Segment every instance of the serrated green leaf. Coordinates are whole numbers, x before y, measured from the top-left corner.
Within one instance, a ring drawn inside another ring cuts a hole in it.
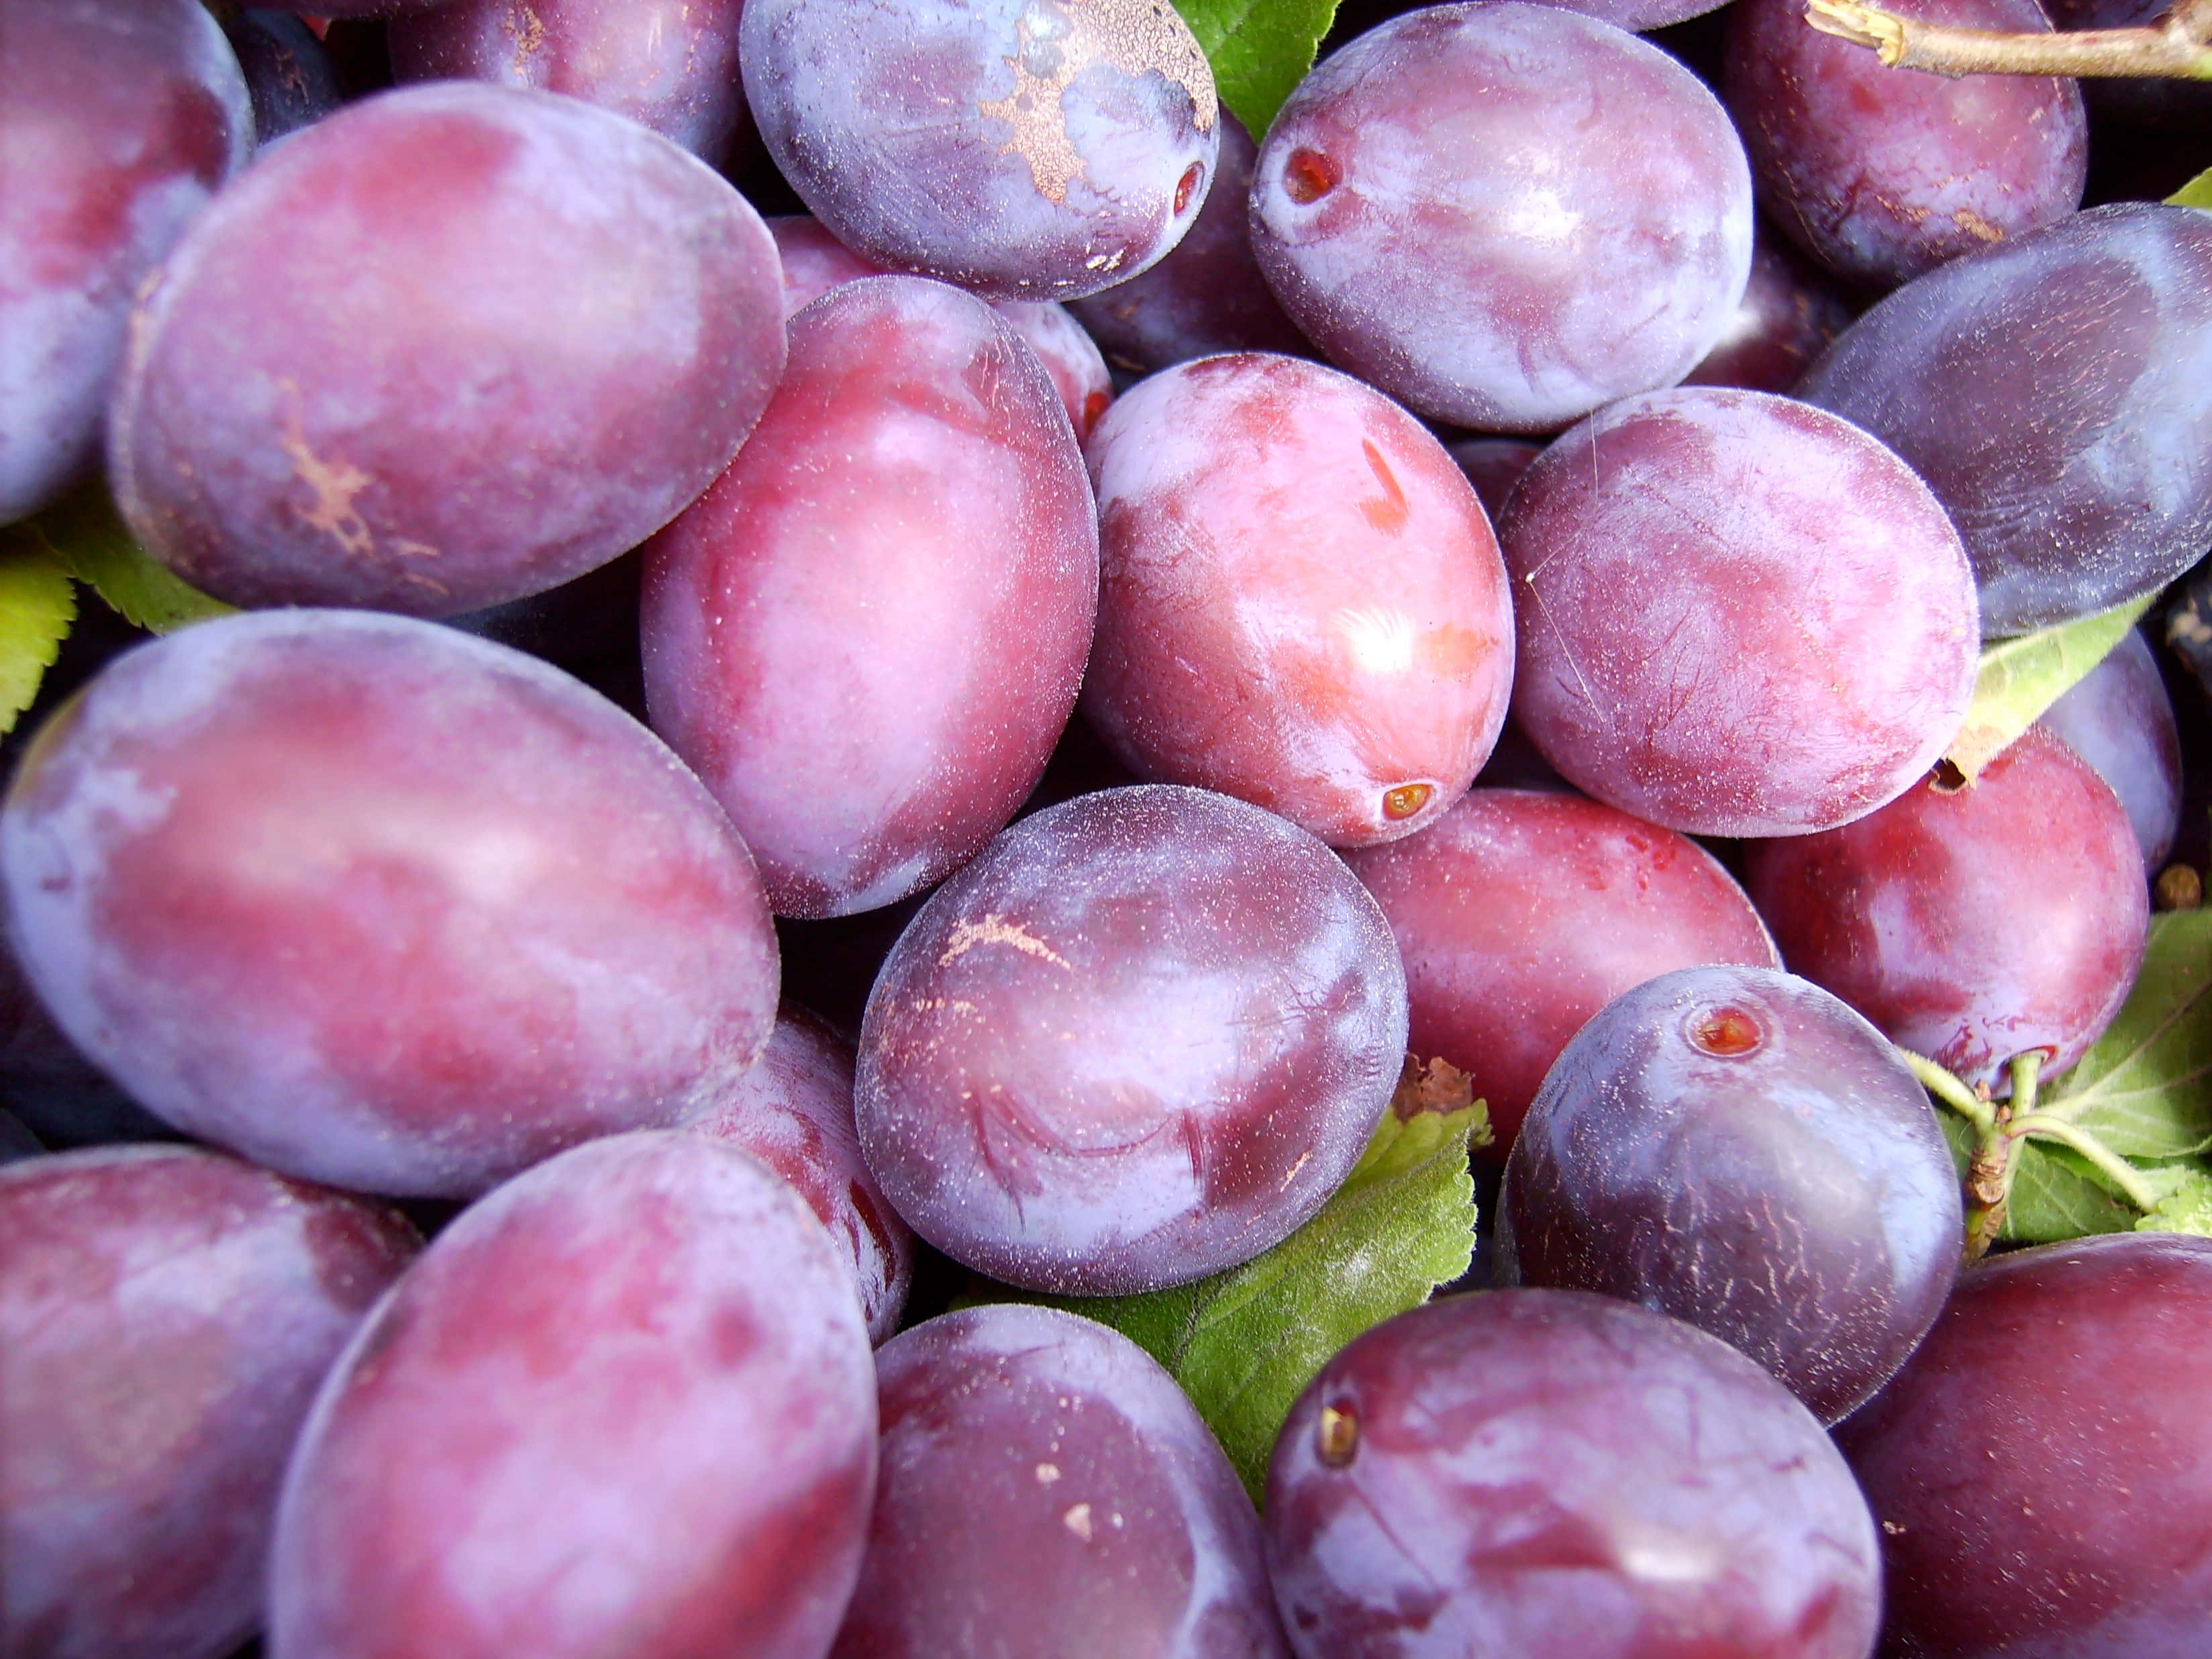
[[[75,586],[69,574],[36,537],[18,525],[0,531],[0,733],[9,732],[35,699],[46,670],[52,666],[76,615]]]
[[[2197,175],[2165,200],[2169,204],[2212,210],[2212,169]]]
[[[2212,1173],[2192,1164],[2179,1170],[2170,1189],[2164,1193],[2155,1210],[2135,1222],[2136,1231],[2185,1233],[2212,1237]]]
[[[1195,1283],[1140,1295],[1115,1297],[1029,1297],[1103,1322],[1145,1347],[1175,1376],[1212,1429],[1257,1503],[1275,1439],[1301,1391],[1326,1362],[1352,1340],[1380,1322],[1424,1303],[1433,1290],[1465,1274],[1472,1259],[1476,1220],[1468,1145],[1487,1136],[1487,1110],[1480,1101],[1454,1112],[1423,1111],[1407,1120],[1389,1110],[1352,1173],[1322,1210],[1291,1237],[1249,1262]]]
[[[104,484],[95,480],[21,526],[39,537],[57,560],[94,589],[131,624],[161,634],[167,634],[190,623],[231,613],[234,609],[191,587],[143,550],[117,512]]]
[[[2212,908],[2162,914],[2153,918],[2143,964],[2122,1012],[2079,1063],[2045,1090],[2038,1108],[2079,1124],[2130,1162],[2168,1158],[2201,1152],[2212,1139]]]
[[[2145,614],[2156,597],[2154,593],[2102,613],[1997,643],[1983,652],[1970,711],[1945,757],[1969,781],[2020,737],[2063,695],[2107,655]]]
[[[1177,9],[1192,30],[1212,68],[1218,96],[1257,140],[1262,137],[1285,100],[1314,65],[1316,49],[1333,21],[1338,0],[1174,0]]]
[[[2048,1243],[2129,1229],[2137,1215],[2132,1205],[2111,1188],[2093,1166],[2062,1146],[2029,1139],[2017,1149],[2014,1185],[1997,1237],[2007,1243]],[[1972,1152],[1973,1131],[1961,1116],[1945,1109],[1939,1114],[1962,1179]]]

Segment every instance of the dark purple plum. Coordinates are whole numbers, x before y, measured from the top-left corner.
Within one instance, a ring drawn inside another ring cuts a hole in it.
[[[1407,1017],[1403,973],[1380,908],[1323,844],[1282,819],[1231,798],[1176,786],[1142,786],[1085,795],[1019,822],[937,891],[903,933],[875,982],[860,1040],[855,1105],[863,1151],[886,1197],[921,1237],[962,1263],[1007,1283],[1071,1295],[1121,1293],[1187,1281],[1247,1260],[1282,1239],[1318,1209],[1356,1163],[1393,1093],[1403,1058]]]
[[[24,969],[64,1031],[141,1103],[177,1127],[293,1174],[374,1192],[465,1197],[589,1135],[672,1121],[750,1066],[770,1032],[777,992],[777,951],[752,861],[708,793],[646,729],[571,679],[524,655],[428,623],[358,613],[277,611],[203,623],[117,659],[39,736],[0,811],[0,876]]]
[[[17,1116],[0,1107],[0,1165],[46,1154],[47,1148]]]
[[[1723,90],[1751,159],[1762,206],[1772,222],[1831,273],[1852,283],[1891,288],[1946,261],[2064,218],[2080,206],[2087,174],[2087,125],[2081,92],[2074,80],[2010,75],[1899,74],[1865,48],[1808,27],[1802,0],[1742,0],[1731,10]],[[1988,30],[2047,32],[2051,27],[2039,0],[1902,0],[1898,14],[1929,24]]]
[[[1978,635],[1972,577],[1958,538],[1929,488],[1880,442],[1824,411],[1765,393],[1702,386],[1622,400],[1554,441],[1520,479],[1498,529],[1515,586],[1519,653],[1513,716],[1548,761],[1581,790],[1635,815],[1686,833],[1743,836],[1792,836],[1850,822],[1905,791],[1941,757],[1966,716],[1978,669]]]
[[[672,143],[611,112],[548,94],[453,82],[408,88],[347,107],[276,149],[195,223],[139,307],[110,417],[109,470],[124,515],[149,550],[194,586],[238,605],[325,604],[451,616],[556,586],[626,551],[674,516],[725,468],[768,402],[786,354],[774,244],[758,216],[726,181]]]
[[[793,319],[790,366],[760,426],[727,473],[648,546],[642,614],[647,698],[654,726],[707,781],[757,858],[772,907],[781,915],[819,917],[872,908],[918,892],[967,860],[1009,820],[1038,779],[1073,706],[1091,637],[1097,584],[1097,522],[1079,448],[1048,377],[1012,329],[981,301],[939,283],[885,276],[838,287]]]
[[[407,1264],[421,1241],[394,1211],[292,1182],[212,1152],[178,1146],[108,1148],[44,1158],[0,1170],[0,1651],[18,1659],[223,1659],[259,1626],[268,1545],[284,1464],[323,1376],[372,1304]]]
[[[1665,27],[1714,12],[1725,0],[1541,0],[1545,3],[1601,21],[1627,31],[1640,33]]]
[[[1302,82],[1269,129],[1255,168],[1251,209],[1254,251],[1284,310],[1330,359],[1425,416],[1497,432],[1553,432],[1616,398],[1678,381],[1718,342],[1746,287],[1753,238],[1751,179],[1741,143],[1714,95],[1673,57],[1621,30],[1553,7],[1504,2],[1429,6],[1393,19],[1335,52]]]
[[[246,83],[221,29],[198,0],[0,0],[0,154],[7,157],[0,194],[0,524],[50,505],[95,465],[110,386],[125,351],[127,320],[136,290],[226,179],[245,162],[254,141],[253,115]]]
[[[1821,834],[1766,842],[1750,849],[1746,884],[1791,969],[1842,997],[1899,1045],[1931,1058],[1972,1085],[2008,1090],[2008,1061],[2039,1048],[2046,1078],[2070,1067],[2118,1012],[2145,953],[2149,906],[2140,851],[2124,807],[2088,764],[2049,732],[2033,729],[1982,770],[1973,786],[1952,794],[1923,785],[1859,822]]]
[[[2092,210],[1930,271],[1888,297],[1846,331],[1799,386],[1799,395],[1863,427],[1898,453],[1931,487],[1957,526],[1974,563],[1985,634],[2009,635],[2107,609],[2162,587],[2212,543],[2212,216],[2193,209],[2129,202]]]
[[[1175,9],[1155,0],[915,0],[892,8],[872,0],[750,0],[742,25],[744,89],[768,150],[799,195],[839,240],[883,268],[939,277],[990,298],[1058,301],[1091,294],[1145,270],[1173,247],[1195,218],[1212,180],[1218,143],[1218,103],[1208,60]]]
[[[257,7],[240,8],[224,25],[225,33],[239,61],[251,94],[256,139],[262,145],[330,115],[344,100],[337,71],[320,39],[300,16],[292,13]]]
[[[1399,406],[1346,375],[1303,359],[1247,353],[1176,365],[1131,389],[1103,419],[1086,451],[1103,526],[1098,630],[1084,687],[1084,711],[1107,744],[1140,776],[1223,791],[1269,808],[1336,846],[1397,840],[1436,820],[1468,787],[1503,727],[1513,676],[1512,618],[1504,565],[1478,498],[1444,447]]]
[[[915,1248],[911,1232],[884,1200],[863,1159],[854,1124],[854,1050],[815,1016],[787,1004],[758,1061],[715,1098],[702,1104],[678,1126],[747,1151],[767,1164],[797,1191],[850,1260],[870,1340],[881,1344],[896,1332],[913,1278]]]
[[[1077,319],[1119,368],[1137,374],[1205,356],[1245,350],[1310,356],[1311,345],[1282,312],[1254,258],[1249,222],[1249,198],[1257,147],[1243,125],[1224,109],[1220,113],[1218,170],[1199,216],[1174,250],[1148,270],[1069,307]]]
[[[1965,1272],[1947,1310],[1904,1371],[1838,1435],[1881,1527],[1887,1593],[1884,1653],[1923,1659],[2201,1659],[2212,1621],[2212,1421],[2203,1408],[2212,1382],[2212,1240],[2161,1233],[2098,1237],[1996,1256]]]
[[[876,1408],[869,1345],[842,1255],[795,1193],[755,1158],[698,1135],[645,1131],[581,1146],[511,1182],[452,1222],[372,1316],[325,1380],[285,1477],[270,1560],[271,1659],[369,1659],[404,1653],[459,1659],[819,1659],[834,1634],[861,1563],[876,1466]]]
[[[1632,1301],[1697,1326],[1765,1366],[1826,1424],[1844,1418],[1897,1371],[1941,1311],[1958,1271],[1964,1234],[1961,1191],[1952,1153],[1923,1087],[1878,1030],[1831,994],[1772,969],[1715,965],[1668,972],[1618,998],[1576,1033],[1544,1081],[1509,1158],[1498,1224],[1499,1282],[1587,1291]]]
[[[564,94],[626,116],[714,166],[725,159],[744,109],[738,69],[738,33],[744,0],[444,0],[432,9],[396,18],[387,27],[392,70],[398,83],[456,78]]]
[[[1487,787],[1469,793],[1426,833],[1388,847],[1353,851],[1346,860],[1388,916],[1407,974],[1411,1051],[1425,1059],[1441,1058],[1468,1074],[1474,1093],[1487,1103],[1494,1159],[1502,1162],[1547,1073],[1577,1030],[1613,999],[1664,972],[1717,962],[1778,968],[1780,958],[1749,900],[1716,859],[1687,838],[1572,793]]]
[[[1373,1328],[1330,1360],[1294,1407],[1271,1460],[1264,1510],[1269,1571],[1292,1647],[1305,1659],[1868,1659],[1880,1613],[1878,1544],[1865,1502],[1817,1421],[1773,1377],[1715,1338],[1635,1305],[1568,1291],[1512,1290],[1449,1296]]]
[[[2182,809],[2182,757],[2175,713],[2150,646],[2141,632],[2131,630],[2112,653],[2047,710],[2038,722],[2085,759],[2120,799],[2142,849],[2147,872],[2155,877],[2173,846]]]
[[[1474,488],[1489,518],[1494,522],[1502,511],[1507,496],[1520,477],[1542,452],[1543,445],[1518,439],[1483,437],[1453,441],[1446,447]]]
[[[1035,352],[1050,376],[1081,442],[1114,398],[1113,378],[1097,346],[1066,307],[1055,303],[997,301],[992,306]],[[844,283],[887,273],[845,247],[817,220],[804,214],[769,220],[781,259],[787,319],[816,299]]]
[[[46,1143],[58,1150],[121,1141],[173,1139],[176,1132],[133,1102],[60,1030],[24,976],[12,945],[0,939],[0,1104],[15,1115]]]
[[[1685,378],[1685,384],[1728,386],[1778,393],[1789,393],[1808,368],[1853,319],[1853,308],[1832,285],[1807,269],[1781,246],[1762,234],[1755,243],[1750,279],[1743,298],[1716,347]]]
[[[1018,1655],[1084,1655],[1088,1659],[1287,1659],[1264,1566],[1259,1521],[1226,1456],[1176,1381],[1145,1351],[1109,1328],[1058,1310],[1002,1303],[951,1313],[904,1333],[878,1352],[880,1469],[866,1559],[832,1659],[1010,1659]]]

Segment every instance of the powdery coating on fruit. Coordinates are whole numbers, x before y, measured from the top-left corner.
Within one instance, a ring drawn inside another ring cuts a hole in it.
[[[255,130],[246,84],[221,30],[198,0],[0,0],[0,524],[37,512],[94,466],[110,385],[124,351],[127,315],[136,289],[252,149]]]
[[[970,857],[1011,818],[1041,774],[1075,701],[1096,608],[1097,528],[1079,451],[1048,378],[1008,326],[980,301],[939,283],[896,276],[841,286],[793,319],[791,364],[762,422],[732,468],[648,548],[642,610],[646,690],[654,726],[701,775],[749,842],[778,914],[817,917],[878,908],[923,889]]]
[[[118,1147],[37,1159],[0,1171],[0,1625],[7,1653],[49,1659],[223,1659],[259,1626],[267,1547],[283,1464],[321,1378],[373,1301],[403,1269],[421,1242],[397,1212],[335,1193],[301,1186],[216,1153],[185,1147]]]
[[[2036,723],[2081,756],[2118,796],[2142,852],[2147,873],[2155,877],[2172,847],[2179,827],[2182,802],[2182,760],[2175,714],[2150,646],[2140,631],[2130,631],[2111,653],[2050,708]]]
[[[1664,972],[1715,962],[1778,968],[1781,960],[1748,899],[1716,859],[1686,838],[1577,796],[1522,789],[1475,789],[1425,834],[1388,847],[1352,852],[1346,860],[1388,916],[1407,971],[1411,1012],[1410,1050],[1425,1059],[1440,1057],[1469,1074],[1474,1095],[1486,1102],[1494,1137],[1490,1156],[1502,1162],[1546,1074],[1575,1032],[1613,999]]]
[[[1969,1084],[2008,1091],[2008,1061],[2027,1050],[2044,1049],[2045,1079],[2072,1066],[2119,1012],[2146,951],[2148,906],[2140,852],[2124,807],[2088,764],[2049,732],[2033,728],[1982,771],[1973,787],[1950,795],[1916,787],[1880,811],[1835,831],[1752,848],[1746,884],[1793,970],[1841,996],[1900,1046],[1932,1058]]]
[[[1958,1271],[1963,1222],[1958,1170],[1926,1092],[1878,1030],[1825,990],[1771,969],[1717,965],[1668,972],[1618,998],[1575,1034],[1545,1079],[1509,1160],[1499,1210],[1500,1282],[1583,1290],[1629,1300],[1693,1324],[1760,1363],[1828,1425],[1857,1407],[1898,1370],[1941,1311]]]
[[[744,0],[449,0],[431,11],[393,20],[387,31],[393,76],[399,84],[442,79],[466,79],[568,94],[628,117],[713,165],[723,160],[741,114],[738,32]]]
[[[1685,384],[1727,386],[1787,394],[1810,365],[1853,319],[1853,308],[1837,290],[1778,246],[1762,237],[1755,240],[1749,284],[1715,349],[1685,377]]]
[[[738,1147],[760,1158],[794,1188],[848,1256],[870,1341],[880,1344],[896,1333],[915,1270],[913,1234],[886,1202],[864,1163],[854,1123],[854,1050],[816,1017],[787,1003],[758,1062],[714,1098],[696,1108],[680,1126]]]
[[[1397,840],[1436,820],[1468,787],[1502,728],[1513,677],[1512,613],[1504,565],[1478,499],[1447,451],[1406,411],[1348,377],[1302,359],[1248,353],[1176,366],[1133,387],[1103,419],[1086,451],[1101,520],[1102,578],[1097,633],[1083,692],[1085,712],[1109,745],[1140,775],[1221,791],[1261,805],[1340,847]]]
[[[1510,438],[1480,438],[1453,441],[1445,447],[1476,492],[1488,518],[1495,523],[1514,484],[1542,451],[1543,445]]]
[[[1100,350],[1066,308],[1057,303],[997,301],[992,306],[1034,351],[1049,375],[1080,442],[1115,397],[1111,376]],[[787,320],[810,302],[844,283],[886,273],[845,247],[817,220],[804,214],[768,220],[781,258]]]
[[[1063,300],[1093,293],[1145,270],[1171,249],[1196,216],[1213,173],[1218,125],[1212,71],[1188,29],[1164,0],[923,0],[889,7],[872,0],[750,0],[742,27],[744,91],[769,153],[798,193],[840,240],[882,267],[940,277],[994,299]]]
[[[25,977],[11,943],[0,937],[0,1103],[24,1121],[47,1146],[58,1151],[82,1146],[167,1139],[173,1132],[131,1099],[86,1058],[52,1021]]]
[[[458,1659],[579,1659],[620,1651],[628,1659],[679,1659],[742,1652],[750,1659],[812,1659],[826,1651],[860,1569],[874,1483],[877,1422],[871,1352],[842,1255],[795,1194],[756,1159],[696,1135],[643,1131],[577,1148],[504,1186],[453,1223],[375,1313],[325,1382],[286,1477],[270,1562],[270,1646],[274,1659],[337,1659],[406,1652]]]
[[[1196,358],[1239,350],[1310,356],[1312,348],[1279,307],[1254,258],[1249,227],[1249,194],[1258,148],[1242,123],[1224,109],[1220,113],[1217,171],[1198,216],[1173,251],[1149,270],[1069,307],[1078,319],[1119,367],[1133,373],[1150,372]]]
[[[1798,0],[1748,0],[1731,15],[1724,64],[1723,93],[1751,160],[1763,205],[1773,223],[1829,271],[1852,283],[1890,288],[1947,261],[2065,217],[2080,206],[2087,173],[2087,128],[2081,90],[2075,80],[2028,76],[1899,74],[1864,48],[1808,27]],[[2039,0],[1907,0],[1898,14],[1930,25],[2045,33],[2051,27]]]
[[[1716,0],[1542,0],[1562,9],[1577,13],[1633,33],[1653,30],[1699,16],[1718,9]]]
[[[1716,98],[1673,57],[1612,27],[1555,8],[1509,2],[1425,7],[1391,20],[1336,52],[1299,84],[1263,141],[1250,199],[1254,252],[1286,313],[1332,360],[1423,415],[1496,432],[1554,431],[1614,398],[1675,382],[1717,343],[1745,288],[1753,243],[1751,182],[1741,146]]]
[[[648,732],[595,694],[535,659],[449,629],[395,617],[292,611],[207,622],[117,659],[38,739],[0,812],[0,873],[27,974],[64,1031],[137,1099],[177,1127],[285,1172],[371,1191],[464,1197],[592,1134],[671,1121],[750,1065],[770,1032],[777,992],[777,946],[750,859],[703,788]]]
[[[1898,795],[1934,764],[1958,730],[1972,699],[1979,646],[1972,579],[1957,536],[1929,489],[1881,443],[1822,411],[1771,395],[1722,388],[1692,388],[1622,400],[1557,440],[1521,478],[1498,528],[1515,587],[1521,665],[1514,696],[1515,718],[1559,771],[1591,796],[1686,834],[1786,836],[1847,823]]]
[[[1867,1659],[1880,1619],[1879,1565],[1873,1522],[1846,1467],[1810,1413],[1759,1367],[1712,1337],[1632,1305],[1568,1291],[1504,1291],[1450,1297],[1400,1316],[1364,1334],[1328,1364],[1292,1409],[1272,1459],[1264,1510],[1269,1571],[1293,1648],[1306,1659],[1631,1659],[1677,1653],[1739,1659]],[[1323,1408],[1349,1413],[1358,1428],[1348,1461],[1324,1464],[1317,1443]]]
[[[2212,1437],[2202,1404],[2212,1385],[2212,1240],[2166,1234],[2120,1234],[2005,1254],[1968,1270],[1944,1315],[1897,1381],[1839,1431],[1839,1439],[1882,1527],[1889,1636],[1897,1651],[1936,1659],[2194,1659],[2212,1616]],[[1991,1411],[1991,1388],[2002,1388],[2004,1408]]]
[[[1258,1516],[1218,1444],[1172,1377],[1136,1344],[1106,1327],[1060,1310],[1002,1303],[952,1312],[902,1334],[878,1353],[882,1461],[867,1556],[835,1655],[845,1659],[939,1659],[1040,1654],[1139,1654],[1164,1659],[1285,1659],[1265,1571]]]
[[[718,174],[635,123],[569,99],[458,82],[408,88],[347,108],[276,149],[197,222],[137,313],[110,418],[109,470],[123,513],[147,547],[193,585],[238,605],[335,604],[447,616],[544,590],[608,561],[665,524],[725,467],[767,403],[785,358],[774,244],[756,214]]]
[[[447,0],[268,0],[268,9],[325,18],[386,18],[424,10],[445,3]]]
[[[1323,845],[1285,822],[1241,802],[1194,789],[1153,785],[1090,793],[1022,821],[944,885],[910,923],[878,975],[864,1018],[854,1099],[863,1151],[885,1194],[918,1233],[958,1261],[1006,1283],[1066,1294],[1121,1294],[1184,1282],[1249,1259],[1285,1237],[1317,1210],[1356,1163],[1393,1091],[1403,1057],[1407,1018],[1403,973],[1379,908]]]
[[[2014,634],[2106,609],[2154,591],[2195,562],[2212,541],[2212,218],[2197,210],[2144,202],[2106,205],[1929,272],[1884,301],[1844,333],[1801,385],[1800,395],[1873,432],[1925,478],[1950,514],[1973,560],[1987,633]]]

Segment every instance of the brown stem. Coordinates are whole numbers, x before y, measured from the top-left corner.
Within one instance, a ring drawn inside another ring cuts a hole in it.
[[[1806,19],[1815,29],[1875,51],[1886,65],[1956,76],[1984,72],[2073,76],[2152,76],[2212,79],[2212,0],[2180,0],[2159,24],[2143,27],[2054,33],[2021,33],[1963,28],[1923,23],[1850,0],[1808,0]]]

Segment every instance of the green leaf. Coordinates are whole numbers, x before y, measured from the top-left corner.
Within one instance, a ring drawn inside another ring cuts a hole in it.
[[[2167,204],[2203,209],[2212,210],[2212,170],[2208,170],[2195,177],[2166,199]]]
[[[9,732],[36,697],[46,671],[52,666],[76,615],[74,585],[67,570],[51,554],[40,539],[20,525],[0,531],[0,733]]]
[[[143,550],[121,520],[104,484],[94,480],[22,526],[40,538],[56,559],[93,588],[131,624],[163,635],[193,623],[230,613],[234,609],[191,587]]]
[[[1945,757],[1968,781],[2022,734],[2062,696],[2117,647],[2157,598],[2154,593],[2107,611],[1996,644],[1983,653],[1972,700],[1966,720]]]
[[[2212,1173],[2193,1164],[2179,1170],[2171,1190],[2164,1194],[2155,1211],[2135,1222],[2136,1231],[2185,1233],[2212,1237]]]
[[[2212,908],[2166,913],[2153,918],[2144,962],[2128,999],[2112,1024],[2076,1066],[2043,1091],[2038,1109],[2062,1116],[2095,1133],[2110,1149],[2132,1162],[2169,1158],[2202,1152],[2212,1139]]]
[[[1218,96],[1257,140],[1263,137],[1282,104],[1314,64],[1316,49],[1332,23],[1338,0],[1174,0],[1177,9],[1192,30],[1212,67]]]
[[[1102,1321],[1139,1344],[1175,1376],[1212,1429],[1257,1503],[1273,1443],[1299,1394],[1324,1364],[1348,1342],[1376,1323],[1423,1304],[1433,1290],[1465,1274],[1472,1260],[1476,1212],[1468,1149],[1489,1141],[1486,1109],[1479,1101],[1437,1110],[1440,1094],[1456,1081],[1458,1103],[1467,1101],[1464,1077],[1432,1060],[1425,1077],[1411,1068],[1357,1166],[1324,1207],[1291,1237],[1249,1262],[1187,1285],[1121,1297],[1050,1297],[1006,1291]]]

